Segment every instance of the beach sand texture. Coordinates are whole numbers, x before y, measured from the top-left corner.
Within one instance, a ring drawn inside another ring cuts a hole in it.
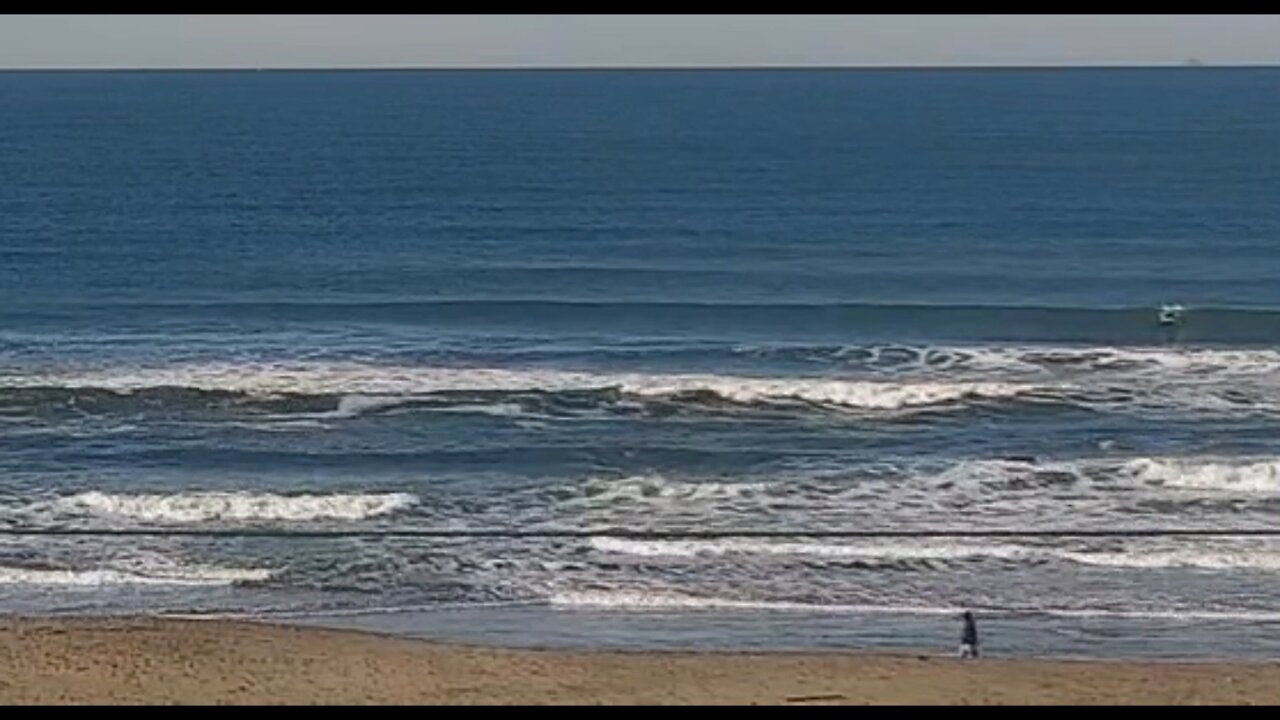
[[[494,649],[451,646],[351,632],[222,621],[63,619],[9,619],[0,622],[0,703],[242,704],[406,704],[802,704],[1014,704],[1115,703],[1216,704],[1273,703],[1280,699],[1280,664],[1092,662],[989,659],[972,662],[922,655],[857,653],[639,653]]]

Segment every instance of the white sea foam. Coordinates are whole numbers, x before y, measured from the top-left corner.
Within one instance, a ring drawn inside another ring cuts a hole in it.
[[[591,546],[598,551],[625,556],[667,558],[774,557],[861,560],[873,563],[894,564],[906,562],[944,563],[979,560],[1027,562],[1063,561],[1080,565],[1137,569],[1175,569],[1280,571],[1280,551],[1255,546],[1223,547],[1219,546],[1191,547],[1173,550],[1136,546],[1121,552],[1086,551],[1011,544],[975,544],[931,541],[883,543],[842,543],[740,540],[736,539],[697,540],[636,540],[606,537],[591,538]]]
[[[334,410],[315,414],[306,418],[311,422],[330,419],[349,419],[391,410],[416,403],[430,402],[430,394],[404,395],[374,395],[352,394],[342,396]],[[433,412],[457,414],[481,414],[493,416],[514,418],[529,415],[518,403],[491,402],[493,403],[475,403],[436,405],[429,407]],[[296,417],[292,415],[287,415],[283,418]]]
[[[266,362],[220,363],[212,362],[146,366],[125,366],[40,373],[6,373],[0,376],[0,384],[11,387],[63,386],[125,390],[155,387],[172,387],[251,392],[332,394],[355,393],[378,394],[411,394],[416,391],[525,388],[579,386],[634,384],[639,385],[694,382],[698,384],[752,380],[735,376],[614,374],[538,369],[459,368],[344,362]],[[1047,346],[957,346],[953,347],[849,348],[836,357],[862,352],[874,356],[903,353],[920,359],[919,372],[929,374],[973,371],[1019,375],[1029,371],[1102,371],[1107,373],[1181,375],[1199,377],[1280,374],[1280,350],[1181,347]],[[792,379],[766,379],[762,381],[790,383]]]
[[[151,568],[126,569],[110,567],[77,570],[11,567],[0,566],[0,585],[83,586],[87,587],[139,585],[146,586],[222,586],[245,582],[255,582],[267,580],[273,575],[273,571],[262,569],[237,569],[194,565],[188,566],[162,565]]]
[[[966,608],[940,605],[815,603],[771,600],[753,600],[700,596],[637,590],[590,590],[553,593],[549,599],[550,606],[571,609],[611,610],[653,612],[690,611],[726,611],[867,615],[939,616],[955,617]],[[1045,616],[1084,619],[1125,619],[1175,621],[1227,621],[1280,622],[1280,610],[1252,609],[1209,610],[1193,609],[1150,610],[1144,609],[1027,607],[1023,608],[980,608],[977,613],[983,617]]]
[[[942,345],[856,345],[835,349],[819,348],[807,353],[808,348],[792,346],[746,346],[735,348],[738,354],[762,356],[781,351],[815,360],[830,359],[847,366],[862,367],[893,374],[912,373],[971,373],[975,372],[1011,374],[1042,373],[1165,374],[1206,375],[1254,375],[1280,372],[1280,351],[1269,349],[1230,349],[1188,346],[1128,346]]]
[[[545,418],[545,416],[527,412],[522,406],[516,403],[509,403],[496,402],[492,403],[474,403],[453,405],[434,408],[436,412],[455,414],[473,414],[507,418]]]
[[[908,367],[864,368],[851,377],[752,377],[728,375],[575,372],[566,370],[470,368],[312,362],[206,363],[19,374],[0,377],[0,387],[96,388],[125,393],[163,387],[244,393],[252,396],[273,397],[290,394],[343,396],[329,417],[350,417],[445,392],[553,392],[613,389],[640,399],[700,394],[738,403],[804,403],[865,412],[906,411],[970,402],[1018,399],[1060,401],[1124,408],[1186,409],[1211,413],[1280,412],[1280,351],[1181,348],[973,347],[905,349],[921,359]]]
[[[987,483],[1004,483],[1021,478],[1025,478],[1036,472],[1059,472],[1076,478],[1081,475],[1083,463],[1073,462],[1038,462],[1031,460],[988,459],[962,460],[947,467],[930,478],[936,484],[969,485]]]
[[[1214,493],[1239,492],[1253,494],[1280,493],[1280,459],[1271,457],[1166,456],[1162,457],[1143,457],[1121,460],[1106,458],[1084,458],[1076,460],[1046,460],[987,459],[960,461],[932,476],[935,483],[959,485],[970,484],[1006,484],[1018,481],[1038,481],[1116,483],[1174,490],[1193,490]]]
[[[954,614],[960,610],[948,607],[823,604],[777,601],[744,600],[714,597],[701,597],[668,593],[633,590],[558,591],[550,596],[549,603],[554,607],[577,608],[661,610],[740,610],[806,612],[931,614]]]
[[[1011,545],[972,545],[949,543],[925,543],[911,544],[889,543],[844,544],[815,542],[778,542],[728,539],[718,540],[643,541],[604,537],[596,537],[590,542],[596,550],[617,554],[650,557],[711,557],[731,555],[790,556],[862,560],[889,563],[907,561],[957,561],[980,559],[1023,560],[1037,555],[1032,549]]]
[[[751,499],[769,491],[772,485],[764,482],[737,482],[677,480],[654,474],[610,479],[594,478],[587,480],[579,490],[582,499],[594,504],[605,505],[618,501],[641,501],[664,500],[705,501]]]
[[[355,417],[369,413],[396,407],[411,401],[412,398],[380,396],[372,396],[355,394],[342,397],[339,401],[337,408],[329,415],[339,418],[346,418]]]
[[[1244,549],[1233,550],[1207,548],[1201,549],[1167,550],[1144,550],[1136,549],[1125,552],[1080,552],[1058,551],[1055,555],[1079,564],[1118,568],[1149,569],[1184,568],[1210,570],[1251,570],[1280,571],[1280,554],[1274,550]]]
[[[711,375],[614,374],[537,370],[407,367],[348,364],[302,365],[207,364],[83,372],[60,375],[28,375],[4,380],[7,386],[56,386],[130,392],[159,387],[179,387],[211,391],[229,391],[264,396],[292,394],[344,395],[336,414],[350,414],[405,401],[399,398],[460,391],[557,391],[611,389],[643,397],[662,397],[684,394],[709,393],[729,401],[743,403],[797,401],[866,410],[886,410],[930,406],[972,399],[1005,399],[1036,392],[1034,385],[998,382],[880,381],[817,378],[758,378]]]
[[[1106,619],[1151,620],[1182,622],[1192,621],[1197,622],[1209,621],[1214,622],[1280,622],[1280,610],[1255,610],[1251,609],[1229,610],[1212,610],[1186,609],[1162,610],[1140,609],[1127,610],[1121,609],[1067,609],[1053,608],[1040,610],[1029,608],[1015,614],[1040,615],[1063,618],[1086,619]]]
[[[1257,497],[1280,493],[1280,459],[1264,457],[1229,458],[1210,456],[1131,458],[1094,457],[1071,459],[969,459],[943,464],[935,460],[889,460],[876,464],[779,470],[778,474],[764,478],[724,479],[672,478],[657,474],[587,479],[560,491],[558,501],[567,507],[585,505],[602,511],[616,505],[619,511],[640,504],[665,512],[689,513],[722,511],[851,512],[875,503],[917,502],[939,507],[960,497],[979,497],[1010,512],[1045,501],[1046,494],[1070,493],[1072,499],[1105,501],[1102,491],[1124,490],[1148,497],[1163,497],[1174,500],[1187,495]]]
[[[712,376],[629,376],[618,383],[624,391],[644,396],[668,396],[688,393],[709,392],[730,401],[742,403],[789,400],[856,409],[887,410],[933,406],[968,400],[989,400],[1006,399],[1033,393],[1037,388],[1020,384],[996,382],[902,382],[813,379],[758,379]]]
[[[1270,458],[1228,458],[1191,457],[1187,458],[1139,458],[1128,461],[1119,469],[1124,476],[1141,482],[1179,489],[1211,491],[1236,491],[1252,493],[1280,493],[1280,459]]]
[[[449,611],[530,607],[546,605],[544,601],[536,599],[513,600],[438,602],[398,605],[313,609],[269,609],[252,612],[162,613],[160,617],[185,620],[233,620],[276,619],[321,620],[332,618],[360,617]]]
[[[254,422],[241,421],[237,422],[211,423],[191,423],[190,426],[200,425],[219,429],[236,428],[258,432],[283,434],[292,433],[311,433],[317,431],[327,431],[332,430],[333,426],[324,422],[317,418],[287,416],[278,418],[270,418],[262,421]]]
[[[962,367],[976,370],[1017,372],[1030,370],[1079,371],[1111,373],[1204,376],[1222,374],[1231,376],[1272,374],[1280,372],[1280,351],[1268,349],[1230,349],[1183,347],[1121,347],[1107,346],[1079,347],[996,347],[938,348],[936,352],[963,357]]]
[[[267,493],[235,492],[187,492],[171,494],[113,494],[91,491],[60,498],[53,503],[53,510],[64,513],[97,515],[143,521],[180,524],[219,521],[292,521],[344,520],[355,521],[389,514],[409,508],[418,502],[417,496],[405,493],[302,495],[282,495]]]

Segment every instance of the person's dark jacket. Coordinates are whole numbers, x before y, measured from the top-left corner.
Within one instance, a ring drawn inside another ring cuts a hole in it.
[[[962,643],[976,647],[978,643],[976,624],[972,614],[965,612],[964,619],[964,624],[962,638]]]

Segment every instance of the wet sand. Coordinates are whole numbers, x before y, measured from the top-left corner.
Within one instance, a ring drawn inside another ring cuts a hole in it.
[[[817,704],[821,703],[922,704],[1096,703],[1229,704],[1280,702],[1280,664],[1214,663],[1093,662],[987,659],[974,662],[922,655],[870,653],[696,653],[545,651],[452,646],[352,632],[219,621],[67,619],[0,619],[0,703],[242,704],[247,703],[308,704],[326,703],[535,704]]]

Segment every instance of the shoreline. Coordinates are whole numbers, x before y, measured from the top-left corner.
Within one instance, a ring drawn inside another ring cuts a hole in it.
[[[433,642],[349,629],[332,629],[257,621],[216,619],[7,617],[0,620],[0,702],[11,704],[55,703],[214,704],[891,704],[1246,704],[1275,702],[1280,684],[1280,663],[1252,661],[1207,662],[998,658],[963,661],[928,653],[872,651],[647,651],[520,649]]]

